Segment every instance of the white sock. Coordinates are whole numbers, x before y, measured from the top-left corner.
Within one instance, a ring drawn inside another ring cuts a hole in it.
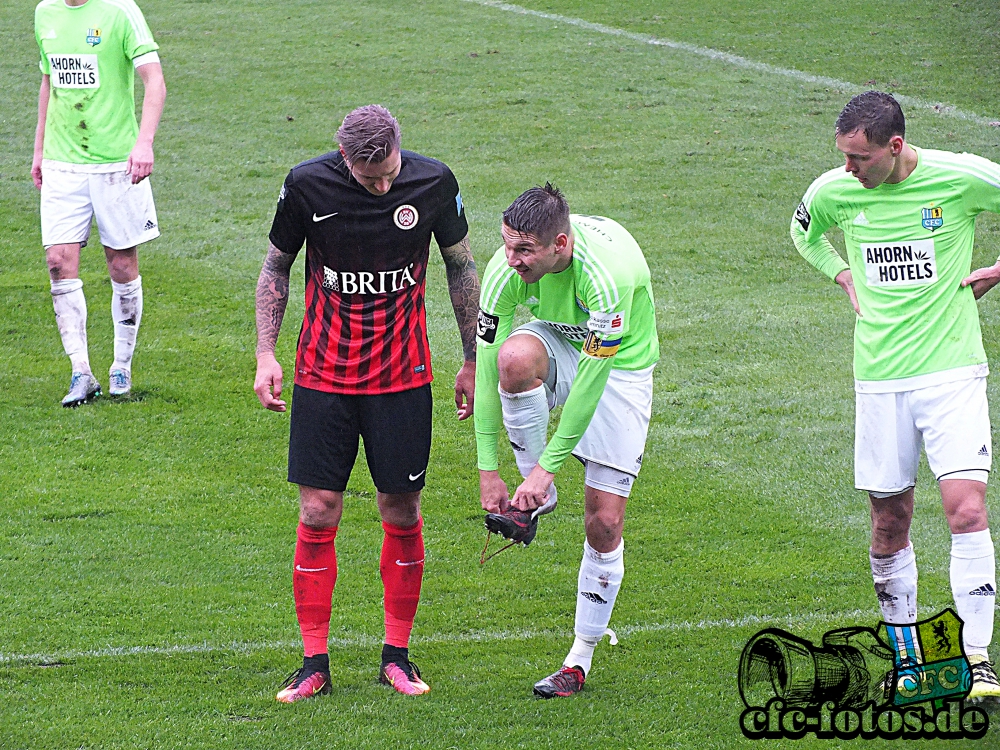
[[[575,640],[564,662],[564,666],[581,667],[589,675],[595,647],[607,629],[624,574],[623,541],[610,553],[598,553],[586,541],[578,579],[578,592],[575,623]]]
[[[987,649],[992,639],[996,593],[996,580],[994,546],[989,529],[976,532],[952,535],[950,574],[951,585],[958,615],[964,621],[963,636],[967,655],[972,654],[988,655]]]
[[[549,418],[549,410],[548,399],[544,385],[540,385],[534,389],[520,393],[509,393],[500,388],[500,393],[504,425],[513,448],[516,462],[522,476],[527,477],[538,462],[547,444],[547,430]],[[556,495],[555,485],[551,484],[549,491],[550,499]]]
[[[130,372],[137,334],[142,315],[143,299],[141,275],[134,280],[126,283],[112,282],[113,295],[111,307],[114,326],[114,363],[110,369],[123,369]]]
[[[913,546],[910,542],[905,548],[889,556],[878,556],[870,552],[870,561],[875,589],[884,620],[889,623],[897,624],[916,623],[917,606],[916,602],[918,576]]]
[[[51,291],[57,324],[65,351],[71,361],[73,372],[91,373],[87,342],[87,308],[81,279],[77,278],[51,281]]]

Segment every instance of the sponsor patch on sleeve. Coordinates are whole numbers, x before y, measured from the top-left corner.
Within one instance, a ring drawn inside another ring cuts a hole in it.
[[[477,336],[487,344],[491,344],[495,342],[496,334],[499,321],[499,316],[489,314],[480,309],[477,322]]]
[[[610,339],[601,337],[596,331],[590,331],[587,335],[583,343],[582,349],[583,353],[593,358],[602,359],[613,357],[617,352],[621,343],[621,337]]]
[[[811,216],[804,202],[800,202],[795,212],[794,217],[802,227],[804,232],[808,232],[811,221]]]
[[[625,316],[624,312],[616,312],[606,313],[590,310],[587,325],[588,330],[601,333],[608,334],[621,333],[624,329]]]

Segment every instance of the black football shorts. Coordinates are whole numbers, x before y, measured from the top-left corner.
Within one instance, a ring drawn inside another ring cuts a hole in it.
[[[394,494],[419,491],[424,486],[430,451],[432,414],[432,397],[430,383],[417,388],[393,393],[370,395],[349,395],[323,392],[295,385],[293,392],[289,447],[288,482],[340,492],[345,490],[358,453],[359,437],[364,441],[367,463],[376,488],[381,492]]]

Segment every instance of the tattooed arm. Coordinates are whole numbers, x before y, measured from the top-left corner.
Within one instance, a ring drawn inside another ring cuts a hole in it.
[[[475,264],[471,250],[468,235],[454,245],[440,249],[446,267],[449,291],[462,341],[465,362],[456,377],[455,390],[455,400],[459,419],[464,420],[473,415],[475,381],[476,335],[480,288]]]
[[[268,409],[281,412],[286,411],[286,403],[280,400],[283,372],[275,356],[275,348],[288,299],[290,270],[296,256],[282,252],[270,243],[258,281],[256,290],[257,358],[257,370],[254,389],[262,405]]]

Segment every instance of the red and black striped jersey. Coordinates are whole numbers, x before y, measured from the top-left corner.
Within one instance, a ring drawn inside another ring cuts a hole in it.
[[[457,244],[469,233],[458,182],[445,164],[403,149],[400,173],[384,196],[373,195],[353,179],[339,150],[294,166],[283,184],[269,237],[272,244],[282,252],[295,254],[306,244],[305,315],[298,342],[294,383],[303,387],[326,392],[353,394],[390,393],[419,387],[433,380],[425,315],[425,282],[431,234],[442,248]]]

